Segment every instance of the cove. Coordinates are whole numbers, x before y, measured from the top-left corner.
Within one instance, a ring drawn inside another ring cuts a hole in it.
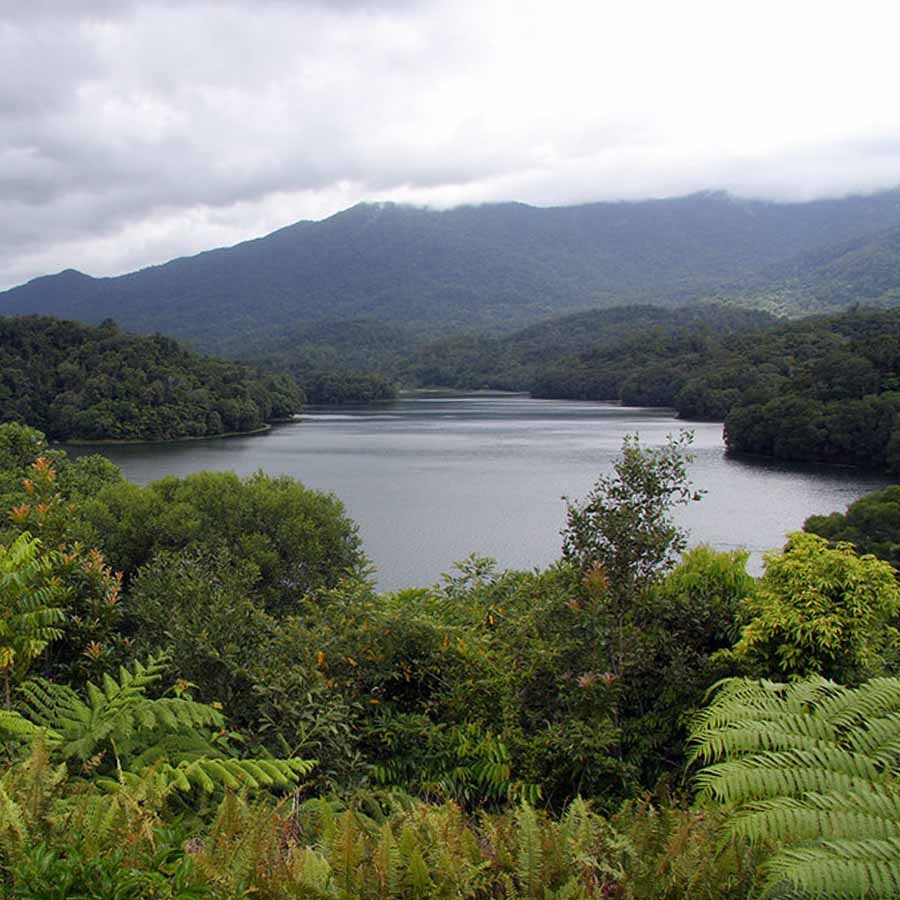
[[[795,465],[725,455],[721,423],[686,423],[664,409],[625,408],[596,402],[537,400],[520,394],[420,392],[402,395],[397,401],[374,408],[308,408],[301,417],[260,435],[184,443],[69,448],[73,456],[100,451],[121,467],[126,477],[142,485],[167,475],[182,476],[200,470],[232,470],[243,476],[260,469],[271,475],[287,474],[318,490],[334,492],[358,524],[366,552],[376,567],[376,585],[384,592],[431,584],[471,552],[496,558],[501,568],[534,568],[559,558],[565,515],[564,497],[583,498],[599,474],[609,471],[627,433],[638,433],[644,446],[661,446],[668,435],[684,428],[694,431],[692,482],[707,494],[676,515],[694,543],[707,542],[717,549],[745,548],[751,552],[750,569],[760,571],[762,551],[780,547],[787,531],[799,529],[807,515],[842,510],[861,495],[891,483],[887,476],[825,466]]]

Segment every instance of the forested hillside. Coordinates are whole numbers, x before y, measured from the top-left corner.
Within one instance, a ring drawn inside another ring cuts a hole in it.
[[[122,333],[113,322],[93,327],[46,317],[0,318],[0,420],[33,424],[55,440],[167,440],[252,431],[299,411],[303,396],[289,375],[257,371],[237,363],[200,356],[159,335],[147,337]]]
[[[674,199],[543,209],[512,203],[436,211],[388,204],[362,204],[319,222],[300,222],[263,238],[113,278],[93,278],[72,270],[35,280],[0,295],[0,313],[44,313],[96,323],[110,316],[131,330],[162,333],[190,341],[204,350],[244,356],[269,352],[283,342],[284,331],[299,324],[367,319],[404,328],[413,336],[438,336],[449,332],[508,331],[568,312],[634,304],[677,305],[741,290],[741,280],[803,254],[870,237],[900,225],[900,193],[893,191],[870,196],[787,204],[737,199],[723,194],[707,193]],[[853,284],[821,300],[829,303],[855,300]],[[817,300],[803,299],[798,309],[809,310]],[[793,309],[786,294],[778,306]],[[843,274],[857,276],[848,264]]]
[[[811,318],[723,336],[676,332],[639,335],[559,362],[539,375],[532,388],[536,396],[617,400],[629,405],[674,406],[683,418],[725,420],[726,442],[730,449],[798,461],[820,461],[894,470],[900,462],[897,412],[900,408],[900,311],[858,311],[838,316]]]
[[[392,399],[396,394],[396,382],[404,361],[420,343],[404,328],[367,319],[339,322],[300,322],[284,330],[282,334],[273,338],[270,350],[265,354],[249,357],[250,361],[265,368],[289,372],[302,387],[308,402],[325,404],[348,403],[364,404]]]
[[[718,294],[719,299],[780,314],[793,315],[842,310],[855,304],[886,307],[900,305],[900,229],[895,228],[803,253],[782,263],[769,267],[742,281],[723,287]]]
[[[558,387],[560,395],[584,399],[621,400],[622,385],[656,359],[673,355],[678,347],[704,348],[724,335],[758,329],[778,322],[773,316],[762,312],[712,305],[707,307],[666,309],[652,306],[635,306],[592,311],[551,319],[504,337],[466,334],[422,344],[405,360],[394,364],[393,375],[408,385],[531,391],[543,396],[542,387],[557,372],[571,372],[571,385]],[[586,369],[599,379],[588,385]],[[669,396],[663,402],[647,405],[673,405]]]

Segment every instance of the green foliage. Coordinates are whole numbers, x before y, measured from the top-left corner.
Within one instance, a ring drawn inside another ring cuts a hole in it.
[[[79,502],[107,485],[122,481],[120,470],[102,456],[90,455],[71,461],[63,450],[49,450],[44,433],[16,423],[2,423],[0,427],[0,507],[4,512],[6,531],[0,530],[0,540],[12,539],[25,529],[30,530],[54,546],[65,542],[66,529]]]
[[[856,688],[846,688],[816,676],[789,685],[736,678],[723,683],[709,707],[698,717],[694,732],[694,758],[707,765],[697,777],[702,795],[738,807],[724,825],[728,832],[756,842],[774,842],[775,848],[766,868],[768,890],[780,893],[786,884],[805,895],[824,897],[897,896],[900,881],[900,679],[876,678]]]
[[[728,335],[772,325],[775,320],[766,314],[717,306],[672,309],[640,305],[591,310],[544,321],[499,338],[481,334],[453,335],[421,345],[392,369],[405,384],[476,389],[530,390],[533,396],[613,400],[651,405],[674,405],[674,398],[693,367],[700,364],[705,351]],[[673,369],[673,376],[649,378],[661,366]]]
[[[890,563],[895,569],[900,567],[900,485],[893,485],[880,491],[876,491],[852,503],[843,514],[835,512],[829,515],[818,515],[809,517],[804,524],[804,530],[821,536],[833,542],[839,541],[853,544],[859,554],[871,554]]]
[[[702,706],[708,688],[734,671],[726,655],[737,635],[739,615],[745,601],[755,588],[754,579],[746,572],[746,552],[717,552],[706,546],[697,546],[686,552],[677,566],[665,575],[635,612],[634,625],[628,637],[633,646],[620,684],[622,741],[625,757],[637,767],[639,782],[649,790],[664,776],[677,778],[684,765],[684,747],[688,726],[694,712]]]
[[[298,412],[303,399],[289,375],[264,373],[221,360],[201,357],[163,336],[142,337],[121,333],[114,327],[91,327],[49,318],[0,319],[0,420],[24,422],[44,430],[53,440],[168,440],[257,430],[266,423]]]
[[[768,553],[765,558],[766,571],[755,592],[748,599],[744,613],[747,621],[734,653],[765,677],[816,674],[853,683],[884,668],[883,654],[897,650],[900,634],[891,622],[900,610],[900,593],[892,566],[871,556],[858,556],[850,544],[840,543],[833,546],[816,535],[799,532],[791,534],[782,554]]]
[[[325,372],[317,371],[299,379],[308,403],[330,405],[353,404],[361,405],[377,403],[393,400],[396,396],[396,389],[383,375],[370,373],[356,373],[339,370]]]
[[[686,548],[686,535],[671,520],[671,507],[701,499],[687,478],[685,449],[693,439],[690,433],[682,432],[677,439],[670,437],[666,446],[660,449],[642,448],[636,435],[626,436],[621,457],[614,465],[614,473],[600,477],[585,500],[567,505],[567,526],[564,532],[563,555],[584,573],[586,591],[602,608],[606,622],[609,665],[614,675],[621,675],[625,661],[625,631],[629,617],[655,578],[674,563],[675,557]]]
[[[136,576],[129,594],[128,625],[134,631],[135,653],[146,653],[164,647],[177,662],[180,676],[192,684],[192,690],[203,699],[220,702],[231,714],[232,722],[273,753],[316,757],[320,762],[315,778],[333,783],[339,778],[345,781],[362,768],[355,749],[356,738],[352,728],[357,703],[329,687],[314,658],[322,639],[296,619],[277,619],[262,610],[253,598],[259,572],[250,561],[237,559],[225,548],[199,547],[179,552],[162,551]]]
[[[40,680],[27,682],[21,688],[23,713],[20,718],[42,728],[53,754],[73,766],[80,765],[111,790],[117,790],[122,783],[134,786],[150,777],[156,793],[165,796],[168,792],[245,788],[253,790],[289,786],[311,770],[312,764],[305,760],[231,759],[222,714],[211,706],[193,701],[183,696],[149,698],[148,689],[160,680],[167,661],[151,658],[146,666],[136,662],[132,672],[122,667],[117,680],[106,674],[101,685],[88,682],[84,699],[69,687]],[[16,713],[7,713],[0,726],[17,735],[23,730],[15,722]]]
[[[25,531],[8,546],[0,545],[0,671],[3,676],[5,709],[10,709],[10,679],[20,681],[51,642],[60,638],[65,615],[60,605],[62,601],[62,585],[53,575],[53,559],[51,554],[42,554],[40,542]]]
[[[693,439],[691,433],[683,432],[676,438],[671,437],[662,449],[642,448],[637,435],[626,435],[620,459],[614,463],[614,474],[601,476],[583,502],[568,504],[563,550],[565,556],[586,573],[599,564],[611,589],[631,592],[649,582],[659,571],[672,565],[674,559],[686,546],[686,536],[670,519],[672,506],[700,499],[687,479],[686,464],[691,460],[684,452]]]
[[[142,488],[125,481],[105,487],[83,504],[71,531],[87,545],[100,547],[113,566],[131,576],[160,552],[225,546],[235,558],[241,558],[259,574],[254,588],[262,607],[279,614],[290,612],[304,595],[336,586],[344,578],[359,575],[364,563],[356,527],[345,515],[342,504],[334,497],[307,488],[289,477],[269,477],[260,472],[242,480],[233,473],[199,472],[183,478],[168,477]]]
[[[40,843],[28,849],[17,862],[15,869],[15,897],[37,900],[68,900],[75,897],[93,900],[188,900],[213,896],[207,888],[192,882],[190,860],[183,858],[176,863],[163,862],[157,869],[126,865],[127,855],[123,849],[111,849],[102,856],[94,856],[74,847],[59,850]]]
[[[617,850],[615,877],[622,897],[651,900],[683,898],[708,899],[756,897],[758,893],[760,865],[765,857],[765,847],[752,845],[740,835],[723,835],[722,831],[728,820],[727,813],[708,805],[689,810],[666,796],[658,798],[643,797],[626,803],[611,819],[614,830],[611,843]]]

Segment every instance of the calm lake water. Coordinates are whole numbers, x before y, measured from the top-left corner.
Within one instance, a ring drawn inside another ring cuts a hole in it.
[[[856,498],[889,483],[884,477],[831,467],[787,465],[725,456],[721,424],[684,423],[665,410],[623,408],[601,403],[534,400],[521,394],[410,394],[377,409],[311,408],[299,419],[259,436],[173,444],[102,448],[130,479],[143,484],[166,475],[185,475],[198,470],[232,470],[243,476],[260,469],[270,474],[289,474],[311,487],[337,494],[359,526],[366,551],[377,568],[377,582],[382,591],[433,583],[457,561],[474,552],[496,558],[501,567],[528,568],[545,565],[559,556],[565,513],[564,497],[581,498],[600,474],[609,471],[626,434],[637,432],[646,446],[661,446],[669,434],[688,427],[695,433],[691,479],[707,495],[677,515],[695,543],[706,542],[720,549],[743,547],[751,552],[751,569],[759,571],[762,551],[780,546],[787,531],[798,529],[808,515],[843,509]]]

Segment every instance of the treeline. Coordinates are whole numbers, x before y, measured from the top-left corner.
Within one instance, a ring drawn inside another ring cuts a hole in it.
[[[724,421],[728,449],[796,461],[820,461],[895,471],[900,463],[900,369],[900,311],[854,310],[844,314],[785,322],[758,313],[718,307],[672,311],[641,307],[588,313],[556,320],[505,338],[455,337],[427,346],[404,370],[407,381],[421,385],[528,390],[534,397],[610,401],[625,405],[673,407],[684,419]]]
[[[0,318],[0,421],[27,422],[43,430],[52,440],[93,440],[156,441],[254,431],[271,422],[299,412],[303,394],[288,374],[264,372],[236,363],[198,355],[162,335],[140,336],[121,332],[112,321],[93,327],[47,317]]]
[[[506,336],[460,335],[421,346],[399,370],[402,382],[413,385],[529,391],[538,396],[554,396],[587,399],[620,400],[622,393],[635,393],[640,371],[689,351],[700,352],[727,335],[759,329],[778,321],[764,312],[725,307],[667,309],[651,306],[625,306],[552,319]]]
[[[841,541],[851,543],[861,554],[873,554],[900,570],[900,485],[894,484],[880,491],[875,491],[852,503],[845,512],[811,516],[805,522],[804,529],[824,537],[833,542]]]
[[[316,404],[370,404],[394,399],[397,394],[396,373],[402,360],[416,346],[416,340],[402,328],[369,319],[357,319],[348,321],[298,322],[272,339],[272,349],[266,353],[248,359],[261,367],[289,372],[301,387],[308,402]]]
[[[627,440],[620,460],[583,501],[570,504],[560,561],[541,572],[499,572],[486,560],[468,559],[439,584],[379,597],[370,585],[356,531],[338,502],[287,479],[205,472],[137,487],[101,456],[70,460],[25,426],[0,425],[0,502],[9,512],[0,542],[1,739],[0,884],[13,896],[422,898],[434,896],[602,898],[750,898],[766,887],[780,895],[813,893],[822,878],[830,896],[896,896],[899,854],[882,836],[900,831],[891,801],[899,787],[891,755],[900,700],[895,627],[900,595],[891,566],[809,534],[792,535],[783,552],[769,553],[762,578],[747,576],[744,554],[688,547],[670,512],[697,497],[686,473],[685,438],[653,451]],[[829,833],[845,836],[839,846],[822,846],[820,804],[828,804]],[[841,778],[847,746],[858,746],[853,779]],[[811,875],[803,860],[808,853],[823,855]],[[730,675],[709,705],[709,689]]]

